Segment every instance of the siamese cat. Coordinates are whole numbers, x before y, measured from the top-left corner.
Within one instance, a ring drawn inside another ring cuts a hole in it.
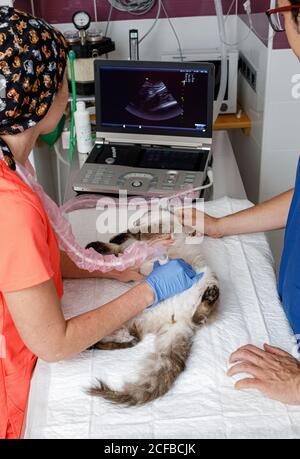
[[[181,258],[191,265],[197,273],[204,273],[203,277],[190,289],[145,311],[128,322],[111,336],[106,337],[96,344],[93,348],[108,350],[130,348],[137,345],[148,334],[155,334],[155,351],[147,356],[134,383],[125,383],[121,391],[113,390],[101,381],[88,391],[90,395],[98,396],[115,403],[130,406],[142,405],[161,397],[169,391],[177,378],[184,370],[192,348],[193,338],[198,329],[204,326],[217,307],[220,293],[218,279],[207,264],[201,252],[201,244],[186,244],[186,234],[181,234],[167,247],[166,252],[169,259]],[[163,230],[165,220],[172,221],[170,232],[173,232],[176,216],[167,210],[160,214],[156,233],[149,232],[148,220],[143,222],[143,216],[137,231],[136,227],[112,238],[109,243],[95,242],[88,244],[87,248],[92,248],[103,255],[112,254],[119,255],[131,244],[136,241],[146,241],[150,243],[166,237]],[[147,276],[152,272],[155,259],[142,264],[141,273]],[[196,235],[193,230],[190,235]]]

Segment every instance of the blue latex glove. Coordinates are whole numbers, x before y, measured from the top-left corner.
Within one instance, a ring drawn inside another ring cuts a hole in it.
[[[160,265],[158,261],[155,262],[153,271],[145,280],[152,288],[155,294],[155,301],[150,307],[156,306],[160,302],[164,301],[172,297],[189,289],[203,277],[204,273],[197,274],[192,267],[182,259],[175,259],[164,265]]]

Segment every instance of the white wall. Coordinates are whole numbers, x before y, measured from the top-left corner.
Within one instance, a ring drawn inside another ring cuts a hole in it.
[[[256,93],[241,74],[239,76],[239,84],[238,97],[242,107],[252,120],[252,127],[250,137],[246,136],[243,132],[239,130],[231,132],[231,139],[237,160],[244,183],[248,198],[255,203],[259,201],[261,169],[261,160],[264,131],[266,92],[267,79],[269,60],[269,50],[253,32],[249,33],[249,29],[245,23],[239,17],[238,22],[238,33],[239,49],[250,62],[257,71],[257,88]]]
[[[284,49],[282,50],[272,50],[271,54],[266,97],[266,106],[263,150],[261,168],[260,197],[260,202],[268,199],[293,187],[295,182],[296,170],[300,152],[300,98],[293,98],[293,88],[296,84],[292,82],[294,75],[300,76],[300,66],[299,61],[291,50]],[[277,266],[279,266],[284,240],[284,231],[278,231],[270,234],[269,238]]]
[[[266,96],[266,105],[264,135],[262,165],[262,178],[260,186],[260,197],[262,200],[269,199],[275,193],[281,193],[294,185],[295,174],[300,152],[300,139],[299,134],[300,124],[300,93],[297,99],[293,97],[293,87],[296,85],[292,81],[294,75],[300,75],[300,66],[299,61],[291,50],[272,50],[270,62],[269,75]]]
[[[219,47],[219,40],[217,18],[213,16],[212,17],[200,16],[202,17],[173,18],[172,21],[180,40],[182,48],[188,50],[206,48],[214,48]],[[141,45],[140,52],[140,58],[147,60],[160,60],[162,54],[178,50],[178,45],[173,32],[167,19],[160,19],[152,33],[144,41]],[[110,54],[110,58],[117,59],[127,59],[129,56],[129,30],[133,28],[138,28],[140,37],[148,31],[153,23],[153,19],[152,20],[113,21],[110,26],[108,34],[116,43],[116,51]],[[236,28],[237,20],[236,16],[229,16],[227,21],[228,39],[234,43],[236,40]],[[72,29],[72,25],[68,24],[60,24],[56,26],[63,31]],[[101,23],[95,27],[99,27],[105,32],[106,27],[106,23]]]
[[[252,119],[253,127],[249,138],[237,131],[231,134],[231,139],[244,183],[248,197],[252,201],[256,203],[265,201],[293,187],[300,150],[299,124],[300,120],[300,88],[294,95],[293,88],[296,83],[292,82],[295,75],[300,79],[300,68],[299,61],[290,49],[274,50],[271,40],[267,48],[252,32],[248,39],[241,43],[240,49],[258,71],[258,88],[256,94],[241,75],[239,79],[239,97],[243,107]],[[276,231],[269,234],[269,239],[278,269],[282,252],[284,239],[284,231]],[[238,28],[239,40],[247,33],[247,26],[239,19]]]

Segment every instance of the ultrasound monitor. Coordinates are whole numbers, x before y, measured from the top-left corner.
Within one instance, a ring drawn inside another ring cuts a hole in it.
[[[131,62],[114,62],[96,61],[96,85],[97,131],[130,134],[147,134],[188,137],[199,137],[210,138],[212,134],[213,81],[214,73],[214,65],[202,63],[198,64]]]
[[[198,63],[176,63],[113,61],[95,60],[95,83],[97,130],[96,144],[84,165],[73,186],[74,190],[80,193],[118,193],[120,189],[127,190],[128,194],[153,196],[180,191],[192,187],[201,187],[205,182],[211,157],[214,90],[214,64]]]

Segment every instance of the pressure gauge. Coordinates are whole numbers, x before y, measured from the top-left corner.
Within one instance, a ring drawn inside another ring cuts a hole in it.
[[[72,19],[73,23],[77,30],[82,31],[86,31],[90,26],[91,22],[91,18],[89,14],[87,12],[83,11],[79,11],[74,14]]]

